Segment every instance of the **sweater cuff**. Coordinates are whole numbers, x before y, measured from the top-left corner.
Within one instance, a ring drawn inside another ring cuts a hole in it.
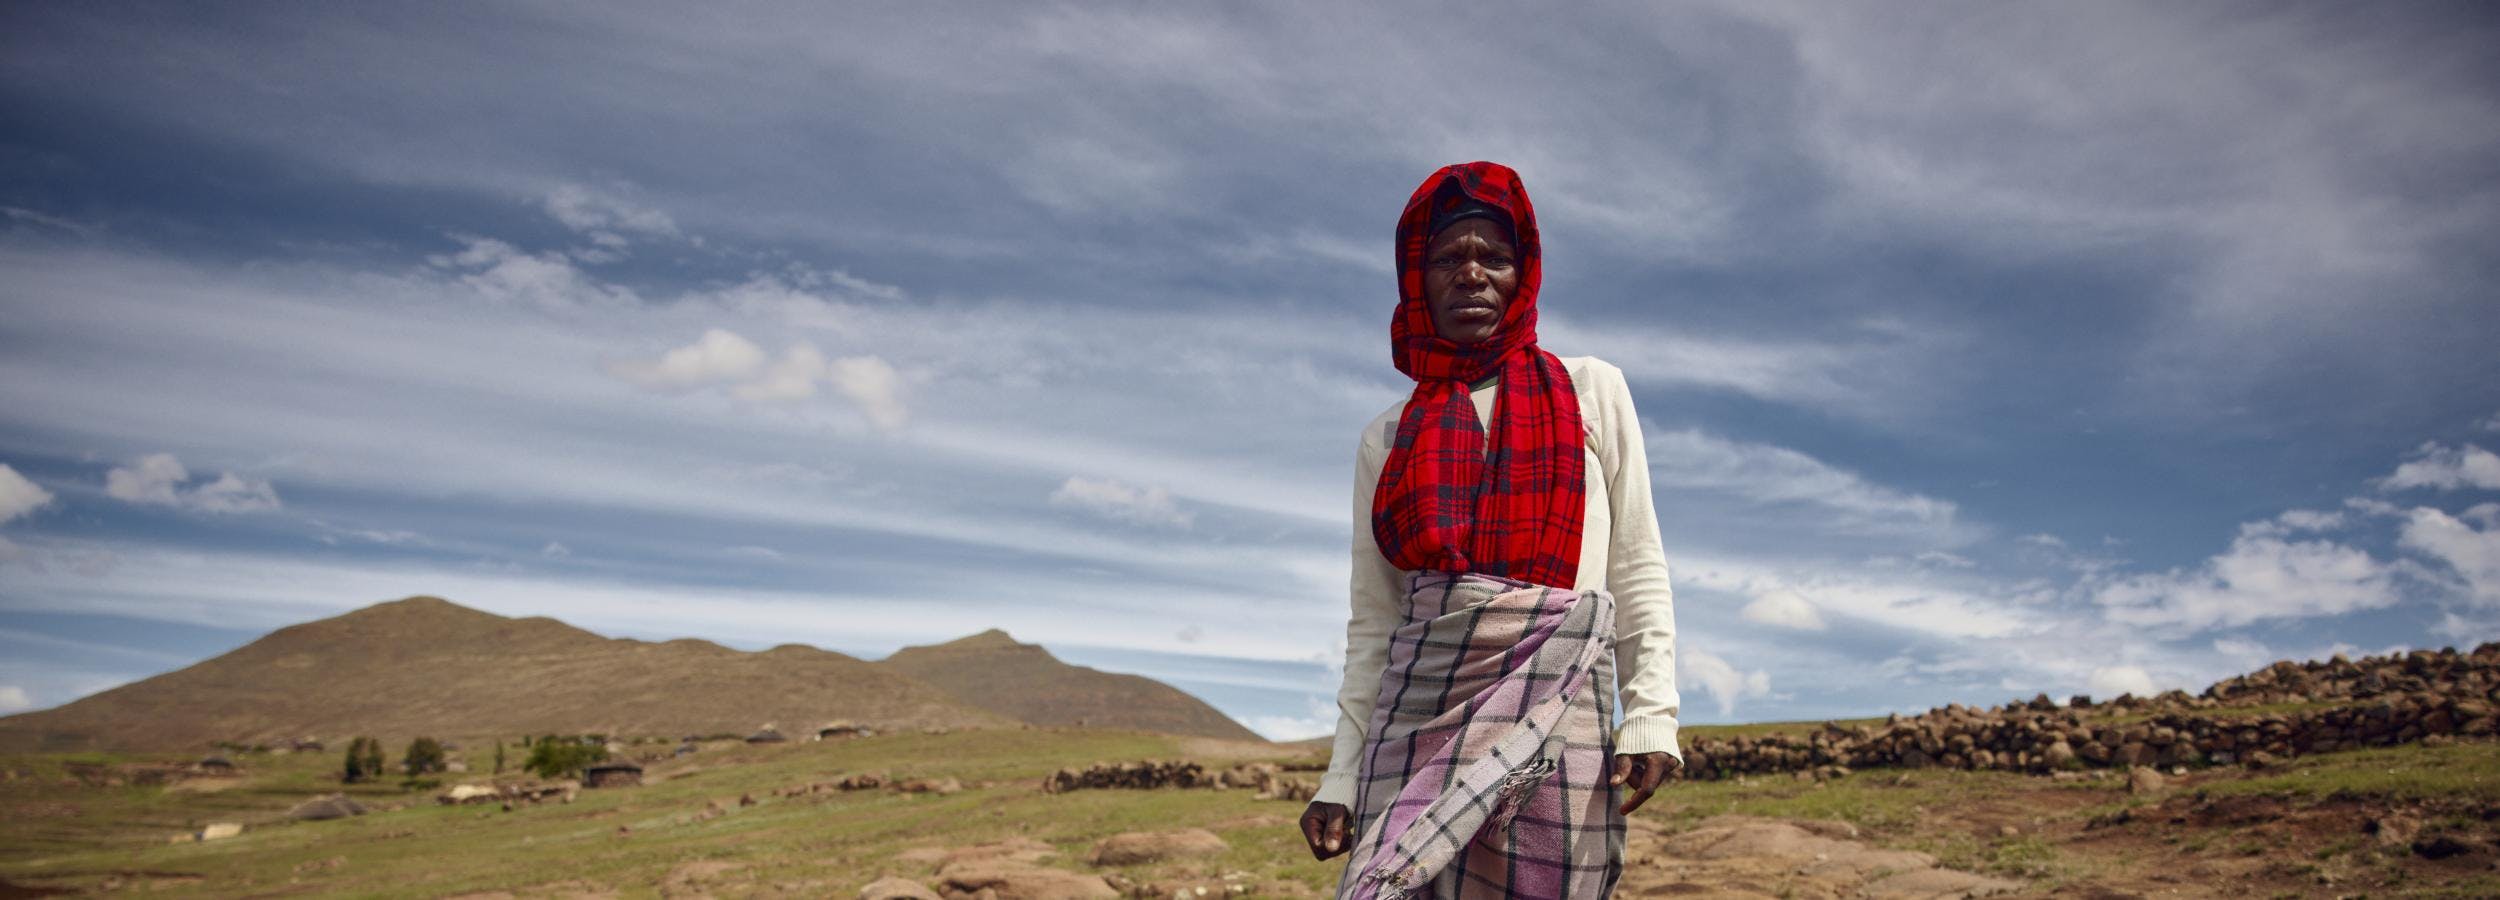
[[[1313,803],[1325,802],[1338,804],[1351,809],[1355,798],[1355,775],[1324,775],[1312,799]]]
[[[1654,752],[1665,752],[1682,762],[1683,756],[1678,745],[1678,722],[1672,718],[1628,719],[1616,730],[1614,751],[1618,754],[1634,754]]]

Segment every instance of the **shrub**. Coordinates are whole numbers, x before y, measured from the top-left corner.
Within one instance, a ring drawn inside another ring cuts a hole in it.
[[[524,770],[544,778],[564,778],[577,777],[586,766],[605,760],[608,755],[603,743],[588,740],[586,736],[565,738],[549,735],[534,742],[529,755],[523,763]]]
[[[404,754],[403,769],[410,778],[430,773],[440,773],[446,770],[445,752],[440,742],[430,737],[418,737],[413,740]]]

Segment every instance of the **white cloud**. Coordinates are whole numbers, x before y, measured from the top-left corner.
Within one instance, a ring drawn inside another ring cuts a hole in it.
[[[2400,531],[2399,546],[2432,557],[2447,565],[2461,580],[2461,590],[2472,604],[2487,607],[2500,606],[2500,524],[2500,505],[2486,502],[2453,517],[2437,509],[2425,507],[2413,509]],[[2469,521],[2482,521],[2483,527],[2477,530]]]
[[[554,312],[590,308],[608,309],[630,307],[637,299],[631,290],[594,280],[559,253],[528,254],[503,241],[473,236],[455,236],[464,246],[459,253],[429,257],[429,262],[438,267],[463,271],[456,281],[488,300],[507,303],[525,303]]]
[[[2398,601],[2390,567],[2359,549],[2325,540],[2289,541],[2275,535],[2243,532],[2224,553],[2211,558],[2197,568],[2125,577],[2099,588],[2094,598],[2109,621],[2133,625],[2172,625],[2191,633],[2217,627],[2234,627],[2262,620],[2327,616],[2390,606]]]
[[[612,361],[604,367],[608,374],[645,388],[657,390],[681,390],[750,378],[763,369],[767,354],[752,342],[734,332],[713,327],[692,343],[666,351],[656,359]]]
[[[543,205],[548,214],[575,231],[593,233],[594,239],[605,237],[610,244],[622,243],[612,232],[629,231],[655,235],[674,235],[677,231],[676,225],[666,213],[657,210],[635,206],[615,197],[593,191],[577,185],[563,185],[548,193]]]
[[[2469,488],[2500,491],[2500,456],[2471,443],[2451,449],[2436,442],[2426,442],[2415,450],[2411,458],[2401,464],[2393,473],[2379,481],[2380,489],[2430,488],[2444,490]]]
[[[1826,625],[1814,604],[1797,591],[1786,589],[1775,589],[1761,593],[1740,612],[1746,620],[1777,627],[1811,631],[1823,631]]]
[[[2344,527],[2347,521],[2343,512],[2300,509],[2283,511],[2272,519],[2241,524],[2240,534],[2247,536],[2261,536],[2284,537],[2300,533],[2332,531]]]
[[[282,504],[272,485],[267,480],[251,479],[226,471],[207,484],[184,488],[191,475],[173,454],[159,453],[143,457],[129,465],[108,470],[106,478],[106,494],[126,502],[150,505],[161,505],[214,513],[258,512],[279,509]]]
[[[1687,647],[1677,653],[1678,683],[1696,686],[1713,697],[1721,715],[1732,715],[1739,700],[1767,697],[1771,692],[1768,673],[1758,669],[1751,672],[1742,672],[1723,659],[1706,651]]]
[[[1873,484],[1855,474],[1789,448],[1730,440],[1695,429],[1668,430],[1646,425],[1647,451],[1654,486],[1661,489],[1719,491],[1765,505],[1800,505],[1814,508],[1825,515],[1824,526],[1839,533],[1958,535],[1955,503]]]
[[[741,545],[724,548],[723,553],[731,557],[767,561],[781,561],[786,557],[781,552],[768,547],[753,545]]]
[[[755,403],[791,403],[816,397],[819,383],[830,383],[841,395],[853,402],[874,425],[889,430],[900,427],[907,417],[899,373],[880,356],[868,355],[828,359],[812,342],[794,342],[776,361],[750,340],[728,329],[710,328],[694,342],[651,358],[612,360],[602,367],[609,375],[650,390],[677,391],[724,385],[737,399]]]
[[[2484,432],[2500,432],[2500,412],[2496,412],[2477,423],[2477,429]]]
[[[571,550],[562,542],[550,541],[541,548],[540,556],[547,559],[562,559],[571,556]]]
[[[28,710],[34,708],[34,703],[26,690],[22,687],[14,685],[0,685],[0,714],[8,714]]]
[[[834,360],[827,374],[837,390],[857,404],[870,420],[882,428],[891,429],[899,427],[908,415],[900,394],[900,377],[894,368],[881,357],[871,355]]]
[[[54,495],[25,477],[8,464],[0,463],[0,525],[10,522],[44,507],[54,501]]]
[[[2129,665],[2096,668],[2089,677],[2087,689],[2096,700],[2107,700],[2123,694],[2131,694],[2139,698],[2150,697],[2159,693],[2150,674],[2141,667]]]
[[[821,353],[811,344],[802,342],[787,349],[782,357],[757,377],[732,389],[733,396],[752,402],[783,403],[809,399],[816,395],[818,381],[827,374],[827,364]]]
[[[1116,480],[1071,476],[1050,495],[1049,501],[1053,506],[1083,510],[1121,521],[1150,526],[1190,527],[1194,516],[1178,508],[1168,491],[1161,487],[1140,488]]]

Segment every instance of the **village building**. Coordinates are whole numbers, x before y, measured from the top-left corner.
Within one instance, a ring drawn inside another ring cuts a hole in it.
[[[197,762],[194,767],[196,771],[208,775],[238,775],[239,769],[232,761],[221,755],[212,755]]]
[[[638,786],[642,783],[643,767],[631,760],[612,759],[587,766],[584,771],[583,786],[591,788],[623,787]]]
[[[845,721],[838,721],[825,724],[817,730],[816,739],[820,741],[874,736],[874,729],[858,723]]]
[[[748,744],[780,743],[787,742],[788,738],[775,729],[768,727],[749,736],[745,739]]]

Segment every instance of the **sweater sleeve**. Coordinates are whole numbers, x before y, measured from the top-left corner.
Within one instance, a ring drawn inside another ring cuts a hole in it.
[[[1339,715],[1330,764],[1313,799],[1352,807],[1363,749],[1376,700],[1380,678],[1387,662],[1388,638],[1400,620],[1399,570],[1379,552],[1370,525],[1372,500],[1385,452],[1373,446],[1368,427],[1358,448],[1353,496],[1351,606],[1347,629],[1342,683],[1337,696]]]
[[[1616,601],[1616,657],[1622,718],[1616,734],[1616,752],[1626,754],[1664,751],[1682,760],[1677,738],[1680,697],[1676,686],[1672,587],[1653,500],[1644,439],[1628,387],[1619,368],[1602,363],[1595,366],[1604,423],[1598,450],[1605,472],[1612,523],[1606,582]]]

